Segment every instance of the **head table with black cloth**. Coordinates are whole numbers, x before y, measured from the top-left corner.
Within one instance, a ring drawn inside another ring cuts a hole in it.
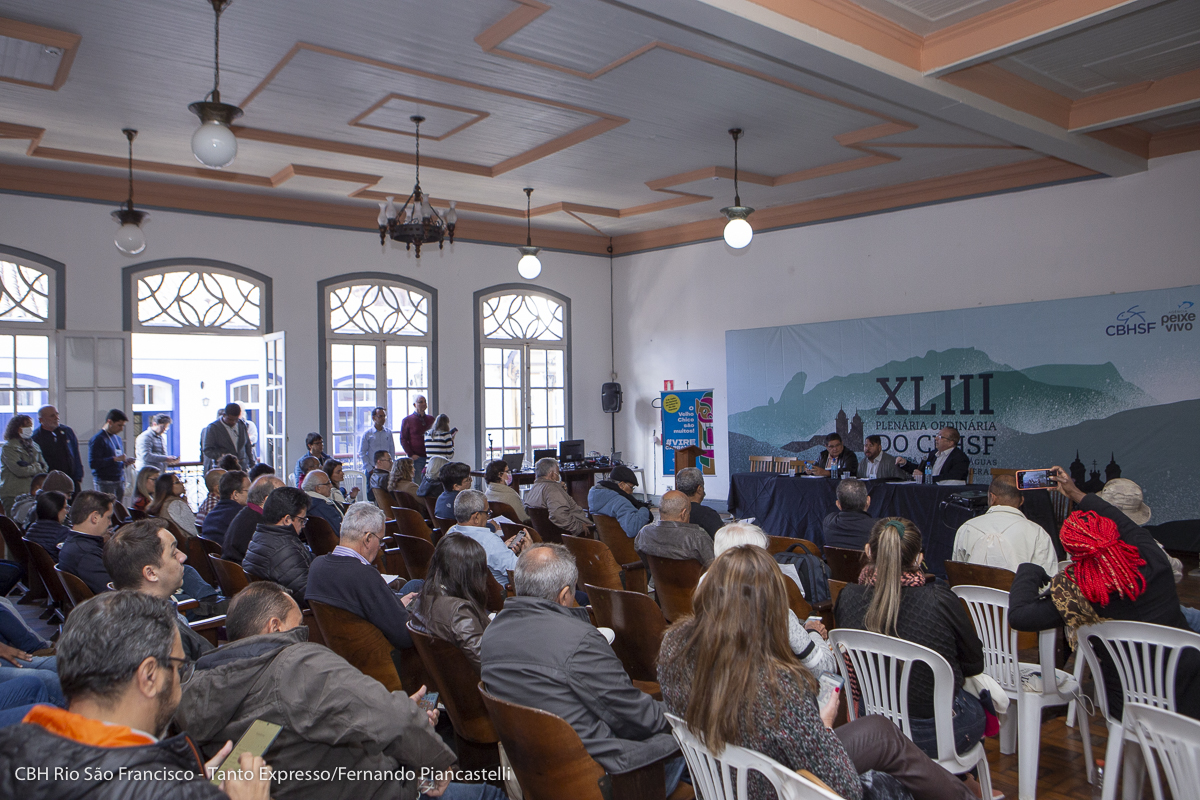
[[[797,477],[768,473],[737,473],[732,476],[728,500],[729,512],[738,518],[752,518],[769,535],[803,538],[824,546],[822,522],[827,513],[835,511],[837,480],[817,477]],[[987,485],[929,485],[910,482],[873,481],[866,481],[871,501],[868,513],[875,518],[897,516],[912,520],[921,529],[927,568],[936,575],[944,576],[943,562],[951,557],[954,538],[959,526],[975,514],[969,509],[944,504],[952,495],[966,491],[987,491]],[[1022,509],[1026,516],[1047,530],[1056,543],[1058,538],[1049,492],[1045,490],[1024,491],[1025,502]]]

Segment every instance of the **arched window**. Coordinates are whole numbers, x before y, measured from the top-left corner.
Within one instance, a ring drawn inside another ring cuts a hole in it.
[[[132,331],[159,333],[219,333],[225,335],[259,335],[270,332],[269,279],[242,269],[234,270],[217,262],[172,261],[131,270],[126,277],[133,283],[130,293],[136,301],[135,312],[130,319]]]
[[[480,366],[477,382],[477,429],[480,433],[478,449],[486,462],[507,453],[522,453],[529,457],[535,449],[554,448],[570,435],[570,299],[548,290],[532,290],[522,285],[503,285],[476,292],[477,361]]]
[[[388,426],[393,432],[393,450],[400,450],[400,420],[409,413],[416,396],[423,395],[436,409],[436,290],[423,284],[378,273],[356,273],[323,281],[319,284],[325,356],[324,391],[322,395],[322,415],[327,427],[326,451],[340,459],[355,460],[363,434],[372,425],[371,414],[377,406],[388,411]]]
[[[0,247],[0,425],[4,425],[14,414],[21,413],[37,418],[37,410],[50,402],[53,383],[51,376],[51,356],[53,331],[63,325],[62,264],[22,250]]]

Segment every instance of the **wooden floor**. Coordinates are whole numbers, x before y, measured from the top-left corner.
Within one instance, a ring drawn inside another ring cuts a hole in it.
[[[1079,729],[1065,726],[1065,708],[1046,711],[1059,714],[1045,721],[1041,730],[1041,744],[1038,771],[1037,797],[1041,800],[1099,800],[1101,792],[1098,774],[1096,786],[1088,785]],[[1006,800],[1018,800],[1018,754],[1000,755],[998,739],[992,738],[984,741],[994,788],[1004,793]],[[1196,557],[1184,558],[1185,578],[1177,587],[1182,604],[1200,608],[1200,575],[1192,576],[1186,573],[1198,567]],[[1093,756],[1103,760],[1107,739],[1107,728],[1098,711],[1091,719]],[[24,617],[47,637],[54,631],[37,619],[40,607],[18,606]],[[1142,797],[1152,798],[1148,781]]]

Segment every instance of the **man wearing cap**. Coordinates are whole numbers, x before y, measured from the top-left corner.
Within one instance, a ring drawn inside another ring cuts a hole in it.
[[[966,521],[957,531],[952,550],[953,561],[997,567],[1015,572],[1020,564],[1030,562],[1041,565],[1049,577],[1055,575],[1058,569],[1057,555],[1049,534],[1040,526],[1026,518],[1020,509],[1024,499],[1011,476],[1001,475],[993,479],[988,492],[989,509],[985,514]]]
[[[632,491],[638,484],[637,476],[628,467],[621,465],[613,468],[608,479],[601,481],[590,489],[588,497],[589,509],[592,514],[603,514],[617,519],[627,536],[633,538],[651,521],[652,515],[648,504],[636,500],[632,495]]]

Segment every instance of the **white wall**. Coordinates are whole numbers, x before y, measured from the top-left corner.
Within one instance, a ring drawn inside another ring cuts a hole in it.
[[[616,259],[617,367],[627,406],[619,416],[618,445],[629,459],[649,467],[652,462],[652,431],[661,432],[659,412],[651,407],[667,378],[678,388],[714,388],[718,474],[706,483],[710,498],[725,498],[728,486],[725,330],[911,313],[1181,286],[1200,282],[1200,152],[1153,160],[1149,172],[1118,179],[1103,179],[975,199],[756,235],[751,245],[740,253],[717,241]],[[671,485],[670,479],[658,478],[656,493]]]
[[[460,429],[457,458],[475,464],[472,295],[479,289],[502,283],[523,283],[515,271],[518,254],[514,248],[456,243],[442,251],[426,249],[419,261],[399,247],[381,248],[376,234],[351,231],[157,211],[145,225],[148,247],[138,258],[123,257],[112,244],[116,226],[109,214],[113,206],[0,194],[0,244],[30,251],[66,263],[67,330],[119,331],[122,327],[121,269],[128,265],[169,258],[203,258],[230,262],[273,277],[275,330],[286,330],[288,442],[289,466],[302,453],[305,433],[318,428],[318,365],[324,356],[317,351],[318,313],[317,281],[350,272],[375,271],[415,279],[438,289],[440,407]],[[599,389],[610,373],[608,259],[544,252],[542,277],[530,284],[562,292],[572,300],[574,436],[607,451],[611,435],[609,418],[600,412]],[[364,209],[364,218],[372,219],[375,211]],[[81,438],[92,433],[81,428]]]

